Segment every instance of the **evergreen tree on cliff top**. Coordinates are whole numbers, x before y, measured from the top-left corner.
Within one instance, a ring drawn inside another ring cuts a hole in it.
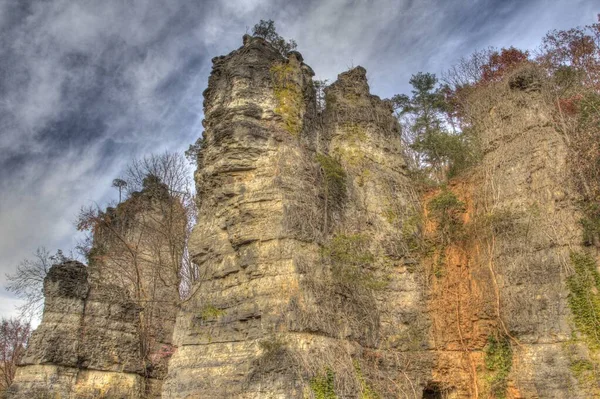
[[[297,43],[293,39],[287,40],[280,35],[276,32],[275,24],[273,20],[260,20],[260,22],[253,27],[252,32],[253,36],[261,37],[271,43],[283,56],[287,56],[287,53],[297,48]]]

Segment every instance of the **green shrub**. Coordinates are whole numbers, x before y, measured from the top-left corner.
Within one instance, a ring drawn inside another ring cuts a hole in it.
[[[323,172],[324,180],[324,187],[326,198],[330,206],[332,205],[340,207],[346,197],[346,172],[339,162],[334,158],[330,156],[322,154],[316,154],[316,160],[319,164]]]
[[[444,245],[463,239],[464,226],[460,216],[466,211],[466,207],[464,203],[458,199],[455,194],[446,189],[429,201],[427,206],[431,217],[438,223],[438,236]]]
[[[442,130],[433,130],[426,133],[410,147],[414,150],[425,155],[430,164],[435,168],[442,168],[442,164],[448,166],[446,178],[449,179],[458,175],[472,166],[479,160],[480,154],[474,135],[470,134],[468,129],[461,133],[453,133]]]
[[[491,335],[488,339],[488,343],[485,349],[485,355],[484,359],[486,368],[489,373],[487,379],[490,386],[491,393],[498,399],[506,398],[506,392],[508,384],[508,376],[512,367],[512,350],[509,339],[506,337],[497,338]]]
[[[600,274],[597,269],[595,260],[589,254],[577,252],[572,252],[570,258],[575,272],[567,279],[567,283],[570,293],[568,300],[569,306],[571,310],[577,330],[583,334],[588,344],[591,349],[600,349]]]
[[[185,156],[192,165],[194,165],[198,166],[198,161],[200,157],[201,150],[204,144],[204,139],[203,135],[196,140],[194,144],[190,144],[188,148],[185,152]]]
[[[338,397],[335,392],[334,382],[335,378],[335,373],[330,369],[328,367],[323,375],[319,375],[315,377],[310,380],[310,387],[314,394],[315,399],[337,399]]]
[[[261,19],[259,23],[254,25],[252,31],[252,35],[260,37],[266,40],[271,43],[276,50],[278,50],[281,55],[286,56],[291,51],[297,49],[297,44],[294,39],[287,40],[277,33],[275,26],[274,20],[263,20]]]

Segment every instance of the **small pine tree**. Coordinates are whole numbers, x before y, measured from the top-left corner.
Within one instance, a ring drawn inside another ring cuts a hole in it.
[[[252,32],[253,35],[264,39],[271,43],[283,56],[287,56],[287,53],[297,48],[297,43],[292,39],[286,40],[280,35],[276,31],[275,24],[273,20],[260,20],[260,22],[253,27]]]

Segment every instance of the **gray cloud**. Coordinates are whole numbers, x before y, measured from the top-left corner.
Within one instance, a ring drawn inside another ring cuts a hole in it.
[[[592,22],[597,8],[592,0],[556,0],[549,7],[543,0],[459,0],[455,1],[413,0],[239,0],[218,1],[178,0],[162,2],[147,0],[51,0],[0,0],[0,273],[0,284],[4,285],[4,272],[12,271],[20,259],[31,255],[37,247],[70,249],[77,238],[73,223],[80,206],[93,202],[104,203],[116,195],[109,183],[132,157],[167,149],[182,151],[201,134],[202,92],[206,85],[212,57],[225,54],[241,45],[241,36],[260,19],[274,19],[282,36],[296,38],[301,52],[320,78],[334,79],[339,72],[356,65],[366,66],[373,91],[385,97],[408,90],[407,82],[411,74],[420,71],[440,72],[460,57],[486,45],[533,47],[547,30]],[[0,316],[9,313],[15,299],[0,290]]]

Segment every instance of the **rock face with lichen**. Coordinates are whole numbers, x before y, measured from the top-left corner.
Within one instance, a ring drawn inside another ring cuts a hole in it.
[[[156,319],[167,326],[155,339],[156,349],[167,343],[174,353],[151,372],[138,353],[141,308],[127,296],[119,304],[108,301],[99,280],[81,264],[69,263],[53,267],[45,281],[46,309],[12,389],[17,398],[34,389],[51,389],[66,397],[85,388],[103,397],[159,396],[163,398],[516,398],[585,398],[598,396],[597,359],[573,323],[569,286],[576,275],[581,232],[575,191],[570,187],[567,145],[552,126],[536,85],[515,75],[472,100],[481,112],[472,127],[480,132],[481,158],[470,172],[443,188],[420,194],[404,163],[399,127],[390,102],[370,94],[365,69],[359,66],[341,74],[324,92],[326,108],[318,111],[312,71],[297,51],[283,56],[263,39],[246,35],[242,47],[226,56],[215,58],[205,97],[204,139],[195,176],[199,208],[197,222],[188,243],[189,253],[201,272],[188,300],[165,308]],[[148,279],[155,274],[147,261],[142,268]]]

